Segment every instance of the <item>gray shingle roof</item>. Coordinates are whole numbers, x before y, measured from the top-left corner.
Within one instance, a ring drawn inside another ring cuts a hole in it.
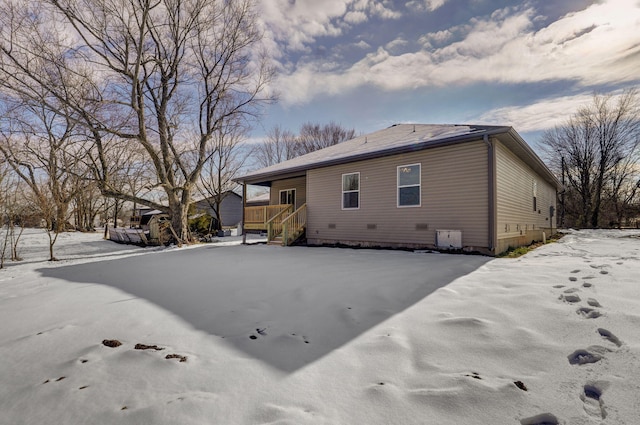
[[[444,145],[480,139],[485,135],[493,135],[503,133],[516,133],[510,126],[458,125],[408,124],[398,124],[385,129],[357,137],[339,144],[248,173],[233,180],[253,184],[267,181],[273,177],[297,173],[303,174],[306,170],[395,154],[430,148]],[[541,163],[539,159],[527,146],[526,149]],[[517,136],[523,145],[527,144]]]

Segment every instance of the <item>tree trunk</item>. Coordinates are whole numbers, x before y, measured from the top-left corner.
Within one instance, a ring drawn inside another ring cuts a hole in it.
[[[114,222],[114,226],[113,224],[114,229],[118,227],[118,223],[119,207],[120,203],[116,198],[114,208],[114,218],[113,216]]]
[[[172,231],[174,233],[173,237],[178,240],[175,241],[179,246],[183,243],[189,243],[188,215],[188,205],[177,203],[170,207],[170,212]]]
[[[215,212],[217,222],[216,225],[216,230],[218,231],[222,230],[222,226],[221,207],[221,201],[217,200],[216,200],[215,204],[216,206],[214,213]]]

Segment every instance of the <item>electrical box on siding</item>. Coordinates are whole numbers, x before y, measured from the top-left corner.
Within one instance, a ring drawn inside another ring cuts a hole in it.
[[[462,238],[460,230],[436,230],[436,244],[437,248],[442,249],[462,249]]]

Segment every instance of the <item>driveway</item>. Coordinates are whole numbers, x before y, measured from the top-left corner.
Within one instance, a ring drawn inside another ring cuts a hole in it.
[[[361,333],[402,312],[440,288],[480,267],[492,259],[483,256],[379,250],[248,245],[244,246],[208,247],[155,253],[127,258],[40,270],[43,275],[73,282],[108,285],[149,301],[175,314],[198,329],[225,340],[243,352],[284,371],[293,372],[358,337]]]

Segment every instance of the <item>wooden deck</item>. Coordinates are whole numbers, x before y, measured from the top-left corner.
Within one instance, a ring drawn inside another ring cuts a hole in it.
[[[249,230],[263,230],[267,232],[267,242],[273,244],[279,244],[286,246],[291,244],[303,234],[306,228],[306,203],[293,212],[293,205],[287,204],[276,205],[252,207],[245,207],[245,214],[244,229]]]
[[[289,204],[280,204],[278,205],[274,205],[250,207],[245,207],[244,229],[251,230],[267,230],[267,224],[271,219],[284,211],[293,212],[293,206]]]

